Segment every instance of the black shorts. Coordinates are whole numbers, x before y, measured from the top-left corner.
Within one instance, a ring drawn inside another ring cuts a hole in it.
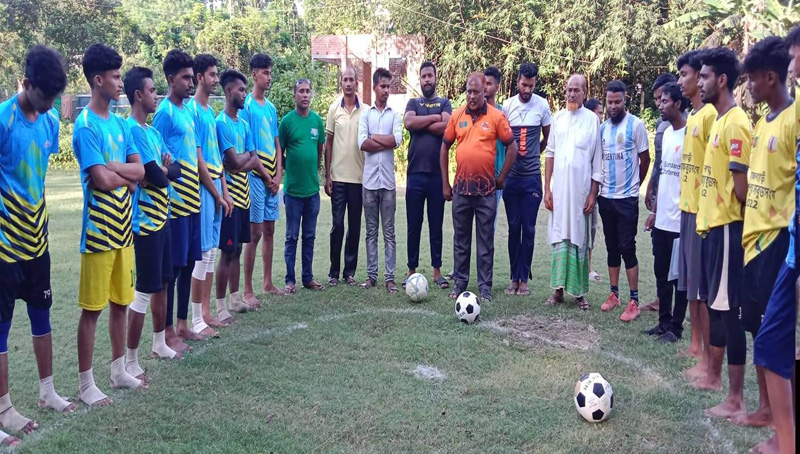
[[[726,225],[712,228],[707,234],[702,243],[703,278],[701,284],[700,294],[708,296],[708,304],[710,308],[719,311],[726,311],[740,308],[741,288],[742,288],[744,251],[741,243],[742,239],[743,221],[737,221]]]
[[[758,333],[775,283],[788,251],[790,234],[787,228],[783,228],[772,242],[746,265],[744,269],[744,276],[742,280],[742,295],[741,299],[742,309],[742,324],[744,329],[754,335]]]
[[[636,238],[638,229],[639,199],[635,197],[616,199],[610,199],[600,196],[597,200],[599,214],[603,223],[603,231],[608,254],[607,261],[608,266],[612,268],[620,267],[624,259],[626,269],[630,269],[638,265],[638,261],[636,257]]]
[[[21,299],[29,305],[42,310],[50,309],[52,305],[52,294],[50,281],[51,271],[51,260],[48,250],[41,256],[30,260],[12,263],[0,262],[0,322],[8,322],[12,320],[16,300]]]
[[[251,242],[250,233],[250,210],[234,207],[230,217],[223,217],[221,227],[219,248],[224,252],[233,252],[243,244]]]
[[[172,239],[169,222],[163,228],[146,236],[134,235],[134,247],[136,271],[136,279],[135,288],[138,292],[150,294],[161,292],[164,288],[164,282],[171,282],[173,278]]]

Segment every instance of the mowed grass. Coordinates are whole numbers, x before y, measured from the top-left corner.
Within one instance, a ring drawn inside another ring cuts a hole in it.
[[[608,291],[601,229],[593,265],[604,277],[604,284],[591,284],[592,311],[582,313],[572,301],[554,308],[542,305],[549,292],[549,248],[546,243],[547,211],[540,210],[530,298],[508,297],[501,292],[507,283],[507,227],[502,209],[496,236],[494,302],[483,307],[482,322],[470,327],[457,322],[446,291],[431,288],[429,299],[415,306],[402,294],[390,298],[381,287],[367,291],[344,286],[317,293],[302,289],[293,297],[263,298],[262,310],[238,317],[235,326],[223,330],[221,338],[196,344],[183,361],[168,362],[149,359],[151,322],[148,318],[140,350],[143,366],[154,379],[149,390],[141,392],[113,391],[108,387],[110,347],[104,314],[98,329],[94,371],[98,385],[115,401],[110,408],[88,410],[82,403],[73,415],[59,415],[37,409],[38,383],[24,303],[17,306],[9,350],[11,395],[18,411],[39,421],[39,431],[26,437],[17,452],[56,453],[149,452],[168,453],[512,453],[709,453],[742,452],[769,434],[767,430],[741,428],[703,416],[703,409],[720,402],[724,395],[694,391],[680,373],[693,362],[675,354],[689,342],[661,346],[639,332],[657,322],[655,313],[646,313],[634,323],[624,326],[618,319],[621,308],[607,315],[599,311]],[[47,188],[52,259],[54,362],[56,390],[74,399],[77,392],[76,328],[79,312],[77,301],[82,198],[77,173],[49,174]],[[491,326],[522,313],[546,321],[567,320],[595,328],[600,344],[589,350],[565,348],[546,342],[560,335],[545,328],[534,334],[544,341],[526,346]],[[613,418],[599,425],[582,421],[573,405],[575,380],[588,371],[601,372],[616,392]],[[326,282],[329,262],[330,202],[324,197],[317,230],[314,273],[318,280]],[[655,291],[649,235],[639,234],[642,302],[653,299]],[[398,243],[398,280],[406,268],[405,200],[399,196],[396,219]],[[275,283],[283,283],[283,221],[277,227]],[[452,264],[452,225],[448,203],[445,224],[444,268]],[[412,371],[420,364],[437,368],[446,377],[439,381],[416,377]],[[756,407],[757,395],[753,370],[748,370],[746,397],[749,409]],[[365,279],[363,230],[357,279]],[[422,263],[430,263],[427,230],[423,231]],[[475,262],[473,257],[471,290],[475,291]],[[627,294],[627,283],[623,280],[620,292]],[[430,278],[430,266],[419,269]]]

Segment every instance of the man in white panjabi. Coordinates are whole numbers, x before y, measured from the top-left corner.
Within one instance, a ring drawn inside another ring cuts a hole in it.
[[[551,286],[555,293],[547,300],[546,305],[563,302],[565,291],[576,298],[578,306],[585,311],[591,307],[585,297],[589,289],[588,272],[588,253],[591,246],[590,217],[595,204],[602,176],[600,125],[597,115],[583,106],[586,90],[586,78],[577,74],[570,77],[567,84],[567,109],[563,109],[554,116],[549,140],[546,150],[545,193],[545,207],[551,212],[548,228],[548,238],[551,245]]]

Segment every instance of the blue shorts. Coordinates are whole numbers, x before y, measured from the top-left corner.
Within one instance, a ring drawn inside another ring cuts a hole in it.
[[[213,248],[216,248],[219,242],[220,234],[220,230],[223,214],[222,209],[217,209],[216,202],[209,191],[205,187],[201,185],[200,190],[201,206],[200,219],[201,231],[201,248],[202,252],[206,252]],[[214,185],[218,193],[222,195],[222,188],[221,177],[213,180]]]
[[[798,277],[798,271],[783,263],[776,280],[768,302],[763,320],[754,343],[754,364],[765,368],[788,380],[792,375],[795,365],[795,336],[796,314],[795,283]]]
[[[268,189],[261,178],[253,176],[250,180],[250,193],[251,197],[250,218],[250,223],[260,223],[272,221],[277,221],[279,218],[279,199],[278,194],[274,195]]]
[[[178,217],[174,219],[170,219],[170,226],[172,245],[172,253],[173,267],[180,268],[188,266],[194,266],[194,262],[202,259],[200,232],[200,213],[195,213],[188,216]]]

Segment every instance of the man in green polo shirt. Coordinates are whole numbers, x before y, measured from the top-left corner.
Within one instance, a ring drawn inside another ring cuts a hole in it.
[[[285,281],[287,294],[294,294],[296,290],[295,267],[297,245],[302,225],[302,283],[305,288],[321,291],[325,287],[314,281],[312,269],[316,225],[320,207],[318,170],[321,163],[325,138],[323,121],[318,114],[310,110],[311,92],[311,82],[307,79],[298,79],[294,85],[294,94],[296,109],[288,113],[281,121],[279,128],[280,147],[285,151],[285,180],[284,185],[286,217],[286,237],[284,254],[287,268]]]

